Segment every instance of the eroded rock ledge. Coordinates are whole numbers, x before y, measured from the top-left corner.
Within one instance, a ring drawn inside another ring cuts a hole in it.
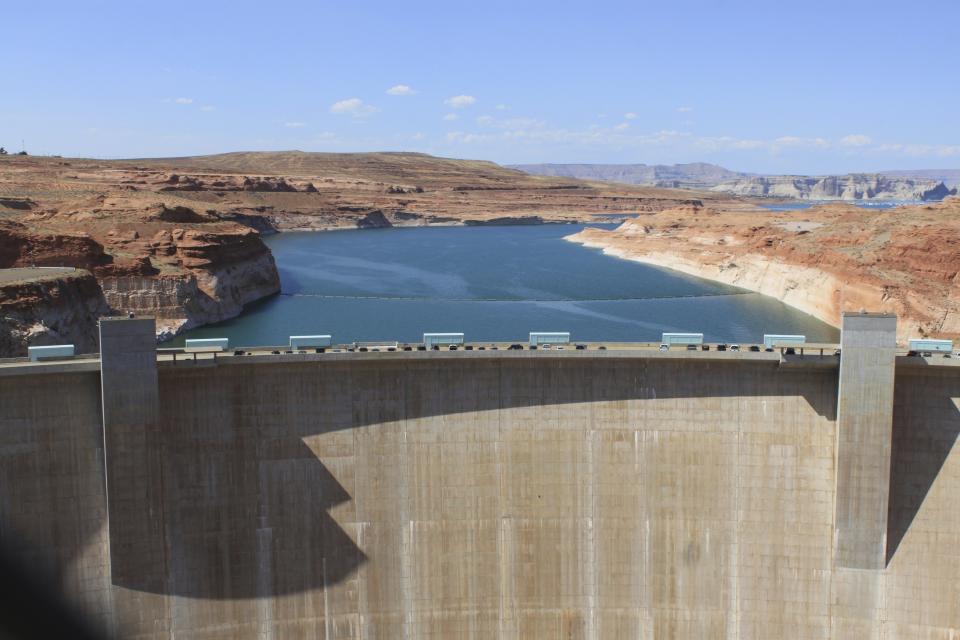
[[[95,350],[87,335],[96,337],[96,318],[102,315],[130,312],[157,316],[159,337],[165,338],[192,327],[224,320],[238,315],[246,304],[280,291],[280,281],[273,257],[256,231],[235,223],[198,223],[170,226],[147,215],[147,219],[120,222],[106,228],[91,227],[92,233],[35,232],[21,224],[0,220],[0,268],[39,266],[71,266],[88,270],[86,276],[70,287],[48,288],[54,297],[78,306],[75,313],[61,313],[54,325],[60,328],[49,335],[82,335],[81,344]],[[9,289],[6,295],[11,305],[15,302],[19,314],[5,313],[7,324],[20,324],[17,335],[26,336],[24,344],[39,344],[37,331],[22,310],[43,299],[36,288]],[[0,355],[11,355],[11,348],[0,347]],[[94,310],[98,313],[90,316],[82,309]],[[38,311],[39,317],[44,317],[45,311]]]
[[[777,299],[838,327],[841,311],[865,309],[893,312],[899,316],[898,340],[927,335],[951,338],[960,338],[960,199],[950,199],[934,205],[903,207],[880,212],[839,204],[792,212],[764,212],[722,211],[699,207],[677,208],[628,220],[613,230],[590,228],[567,238],[572,241],[603,250],[607,254],[663,267],[751,290]]]
[[[89,271],[77,270],[72,273],[60,273],[48,276],[35,273],[20,280],[0,281],[0,357],[26,356],[28,346],[35,345],[70,343],[75,345],[78,353],[97,352],[97,318],[109,314],[109,308],[95,277]]]
[[[106,161],[34,157],[2,157],[0,167],[0,268],[36,265],[86,268],[98,282],[97,293],[113,313],[147,313],[156,316],[161,337],[238,315],[245,304],[278,292],[281,286],[274,261],[260,234],[283,231],[411,226],[593,221],[595,214],[659,210],[685,202],[720,201],[728,196],[528,176],[487,162],[452,160],[417,154],[322,154],[282,152],[134,161]]]

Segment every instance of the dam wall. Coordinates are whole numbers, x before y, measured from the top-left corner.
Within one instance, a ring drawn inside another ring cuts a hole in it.
[[[234,356],[156,364],[157,429],[147,416],[138,446],[135,418],[111,419],[98,362],[27,365],[0,372],[0,538],[114,636],[136,638],[815,638],[952,639],[960,628],[960,454],[952,449],[960,428],[960,365],[918,358],[897,358],[893,379],[872,389],[879,401],[891,396],[890,430],[869,436],[889,440],[887,522],[876,519],[876,501],[864,529],[865,553],[846,557],[842,521],[859,522],[837,503],[844,477],[838,387],[845,367],[833,355],[785,357],[775,353],[589,351],[420,352]],[[141,462],[117,469],[117,441]],[[875,558],[876,547],[885,551],[877,567],[848,558]],[[106,345],[102,375],[109,376]]]

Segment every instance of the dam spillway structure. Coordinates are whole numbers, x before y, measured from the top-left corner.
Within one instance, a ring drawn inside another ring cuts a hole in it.
[[[37,572],[49,576],[74,604],[111,635],[122,638],[859,638],[948,640],[960,630],[960,454],[953,447],[960,429],[960,358],[901,354],[894,343],[896,318],[879,314],[845,314],[838,357],[834,345],[769,351],[659,350],[659,345],[587,345],[585,349],[278,352],[241,350],[178,359],[156,352],[150,318],[103,319],[100,354],[59,361],[0,361],[0,540]]]

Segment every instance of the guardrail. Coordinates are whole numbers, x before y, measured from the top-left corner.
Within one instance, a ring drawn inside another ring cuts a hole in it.
[[[229,340],[225,338],[189,339],[183,347],[157,347],[157,357],[175,362],[208,359],[226,355],[286,355],[312,353],[331,353],[460,350],[467,351],[530,350],[649,350],[669,351],[673,347],[682,348],[686,351],[721,352],[779,352],[781,356],[839,356],[840,345],[831,343],[807,343],[805,336],[793,335],[765,334],[763,344],[717,343],[705,343],[701,333],[664,333],[660,342],[571,342],[569,332],[531,332],[527,342],[466,342],[463,332],[424,333],[422,343],[403,343],[396,341],[371,341],[335,344],[330,334],[290,336],[288,345],[229,348]],[[948,340],[911,339],[908,350],[898,349],[898,355],[929,357],[942,354],[944,358],[960,357],[960,351],[953,353],[953,342]],[[75,355],[71,344],[30,347],[30,360],[69,360],[83,358],[99,358],[98,354]],[[0,364],[22,363],[29,358],[0,358]]]
[[[427,352],[448,351],[586,351],[665,351],[662,344],[655,342],[638,343],[598,342],[544,343],[534,345],[524,342],[468,342],[427,346],[422,343],[409,343],[376,341],[333,344],[327,347],[315,347],[296,349],[285,346],[240,347],[224,352],[214,349],[204,350],[177,348],[157,349],[158,355],[168,356],[175,361],[229,356],[346,353]],[[766,348],[761,344],[715,343],[703,343],[695,345],[686,345],[685,351],[706,352],[720,352],[771,353],[777,351],[782,355],[791,355],[823,357],[840,355],[839,344],[809,344]]]

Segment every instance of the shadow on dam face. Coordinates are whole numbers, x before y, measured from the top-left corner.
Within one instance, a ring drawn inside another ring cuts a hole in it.
[[[341,583],[367,558],[327,512],[332,508],[351,499],[343,487],[306,445],[298,439],[252,432],[241,435],[232,445],[225,442],[208,447],[195,440],[165,442],[164,488],[162,512],[166,527],[162,540],[154,541],[156,551],[163,550],[165,568],[144,564],[144,557],[112,552],[115,583],[134,590],[197,598],[240,599],[296,593]]]
[[[960,367],[922,367],[898,358],[895,381],[885,573],[837,572],[831,565],[836,476],[837,370],[760,361],[699,361],[670,358],[548,358],[283,359],[273,361],[234,359],[211,366],[184,364],[159,366],[159,426],[144,448],[158,489],[150,499],[122,506],[157,519],[158,536],[136,540],[107,524],[104,462],[99,373],[91,371],[0,377],[0,537],[33,571],[51,575],[99,621],[137,637],[184,635],[256,636],[269,626],[300,625],[314,635],[320,624],[368,624],[399,636],[412,614],[485,610],[484,634],[495,635],[503,601],[532,625],[543,616],[587,621],[586,607],[598,607],[597,637],[607,637],[624,609],[660,617],[652,636],[722,637],[731,611],[757,595],[767,602],[803,603],[811,611],[830,611],[836,579],[856,574],[855,593],[881,577],[902,621],[925,617],[954,628],[954,496],[960,474],[956,440],[960,431]],[[833,620],[818,614],[809,619],[789,618],[811,637],[830,637]],[[779,568],[798,562],[808,567],[798,578],[783,578]],[[778,613],[764,628],[764,637],[784,637]],[[683,629],[660,610],[701,621]],[[784,559],[772,567],[757,539]],[[525,637],[559,637],[533,625]],[[730,583],[745,586],[738,602],[731,601]]]
[[[889,565],[909,530],[960,435],[960,408],[958,404],[958,375],[934,374],[921,371],[913,374],[896,376],[891,459],[886,561]]]
[[[164,521],[157,540],[110,540],[114,584],[134,590],[193,598],[226,600],[277,596],[322,588],[347,581],[377,548],[358,548],[362,517],[349,492],[325,464],[337,464],[337,455],[318,456],[308,445],[315,436],[365,429],[359,437],[384,440],[373,447],[390,447],[390,431],[419,428],[412,421],[449,415],[443,426],[454,430],[470,414],[511,411],[528,407],[556,407],[557,424],[588,430],[583,407],[566,411],[574,405],[605,406],[603,420],[613,420],[606,427],[624,427],[647,420],[645,400],[665,402],[695,398],[721,398],[802,396],[825,419],[836,420],[836,370],[783,372],[775,362],[691,362],[632,359],[443,360],[422,359],[409,361],[240,364],[203,367],[180,365],[159,370],[161,428],[151,448],[161,461],[160,497],[154,511]],[[669,417],[708,430],[751,418],[691,410],[685,403],[671,404]],[[328,512],[336,506],[353,528],[348,534]],[[651,408],[650,421],[664,419],[664,415]],[[376,470],[357,468],[357,477]]]

